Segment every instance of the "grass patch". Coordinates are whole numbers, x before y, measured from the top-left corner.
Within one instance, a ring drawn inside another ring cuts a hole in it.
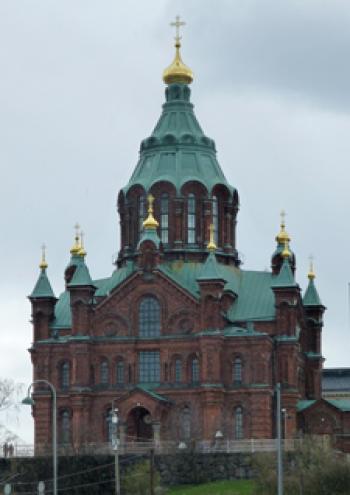
[[[197,485],[196,486],[190,485],[184,485],[172,488],[167,492],[167,495],[252,495],[254,487],[254,482],[249,480],[235,480],[233,481],[220,481]]]

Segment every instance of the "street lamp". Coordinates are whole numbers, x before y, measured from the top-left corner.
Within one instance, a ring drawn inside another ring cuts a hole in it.
[[[50,389],[52,396],[52,441],[53,463],[53,495],[57,495],[57,396],[55,387],[48,381],[44,379],[35,380],[29,385],[27,393],[27,397],[22,400],[22,404],[34,406],[35,402],[30,395],[30,391],[33,385],[40,383],[46,384]]]
[[[114,400],[112,403],[112,419],[111,417],[113,427],[112,432],[112,447],[114,451],[115,459],[115,495],[120,495],[120,486],[119,463],[118,440],[117,430],[119,418],[118,417],[118,409],[114,407]]]

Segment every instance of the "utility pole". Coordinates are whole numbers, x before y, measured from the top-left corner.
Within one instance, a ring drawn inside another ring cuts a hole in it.
[[[118,409],[113,407],[114,405],[112,402],[112,422],[113,426],[112,437],[112,446],[114,451],[115,461],[115,495],[120,495],[120,480],[119,463],[118,440]]]
[[[276,389],[276,410],[277,432],[277,475],[278,495],[283,495],[283,467],[282,450],[282,446],[281,409],[281,384],[277,382]]]
[[[150,451],[150,495],[154,495],[155,494],[154,487],[154,450],[153,447]]]

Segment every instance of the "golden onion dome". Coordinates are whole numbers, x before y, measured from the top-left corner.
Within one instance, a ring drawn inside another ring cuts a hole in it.
[[[143,227],[146,229],[157,229],[159,225],[159,224],[153,215],[153,207],[154,197],[150,194],[147,199],[148,199],[148,215],[146,219],[145,219],[143,223]]]
[[[316,276],[314,270],[313,263],[313,259],[314,258],[310,257],[310,265],[308,274],[308,278],[310,281],[314,279],[315,279]]]
[[[46,270],[48,266],[48,264],[46,260],[46,247],[44,243],[42,246],[42,256],[41,261],[39,265],[39,268],[42,270]]]
[[[78,223],[74,227],[76,231],[75,239],[74,243],[71,249],[70,248],[70,253],[74,256],[79,255],[79,252],[81,248],[80,237],[79,231],[80,227]]]
[[[285,227],[285,213],[283,210],[281,213],[281,219],[280,232],[277,234],[276,238],[276,242],[279,244],[285,245],[286,242],[289,243],[291,239],[290,238],[289,234],[286,232]]]
[[[284,244],[284,248],[281,254],[284,259],[289,258],[290,258],[291,254],[290,250],[289,249],[288,240],[285,240]]]
[[[191,69],[184,64],[181,58],[180,51],[181,43],[177,40],[175,44],[176,51],[174,59],[170,66],[165,69],[163,73],[163,80],[166,84],[179,83],[190,84],[193,80],[193,73]]]
[[[209,242],[207,246],[207,249],[211,252],[215,252],[217,248],[214,238],[214,226],[212,223],[209,228],[210,230],[210,238]]]

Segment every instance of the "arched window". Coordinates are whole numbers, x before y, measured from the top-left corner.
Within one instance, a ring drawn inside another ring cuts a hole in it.
[[[188,195],[187,204],[187,240],[188,244],[195,244],[196,240],[196,202],[194,194],[193,195],[192,193]]]
[[[100,384],[103,385],[108,385],[109,381],[109,366],[107,361],[105,360],[101,362],[100,367]]]
[[[233,366],[233,382],[237,384],[241,383],[242,381],[242,362],[241,358],[237,357],[234,359]]]
[[[158,301],[155,297],[148,296],[143,298],[140,304],[139,309],[139,335],[142,337],[155,337],[160,335],[160,305]]]
[[[234,412],[234,431],[235,439],[239,440],[243,438],[243,411],[241,406],[237,407],[236,408]]]
[[[70,443],[71,433],[71,427],[70,412],[67,410],[63,410],[60,415],[60,424],[61,428],[60,437],[60,442],[63,444],[68,444]]]
[[[193,358],[191,364],[191,379],[192,383],[198,383],[199,381],[199,362],[198,358]]]
[[[140,239],[143,231],[143,222],[145,218],[145,199],[144,195],[140,195],[138,198],[138,239]]]
[[[113,431],[114,425],[112,419],[113,414],[112,413],[112,409],[108,410],[105,418],[106,424],[106,441],[110,443],[112,443],[113,437]]]
[[[214,236],[214,241],[217,246],[219,243],[219,221],[218,204],[218,200],[216,196],[213,196],[212,201],[212,219],[214,228],[213,232]]]
[[[120,360],[117,362],[116,369],[116,383],[119,385],[124,384],[125,380],[124,375],[124,361]]]
[[[167,244],[168,244],[169,240],[169,198],[167,193],[163,193],[161,196],[160,215],[160,236],[162,243]]]
[[[191,437],[191,412],[190,408],[186,405],[181,412],[180,417],[180,433],[181,439],[185,440],[189,440]]]
[[[60,382],[61,388],[68,388],[70,385],[70,363],[66,361],[62,363],[60,367]]]
[[[176,383],[180,383],[182,380],[182,363],[181,359],[177,358],[175,361],[175,381]]]

